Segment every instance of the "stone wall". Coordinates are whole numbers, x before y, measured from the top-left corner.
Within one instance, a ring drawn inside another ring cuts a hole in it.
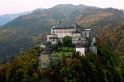
[[[72,33],[77,30],[75,29],[77,28],[71,27],[67,27],[69,28],[51,28],[51,34],[56,34],[58,38],[68,36],[72,37]]]

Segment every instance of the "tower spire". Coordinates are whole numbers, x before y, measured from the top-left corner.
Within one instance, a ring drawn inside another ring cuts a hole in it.
[[[61,25],[61,21],[62,20],[58,21],[58,25]]]

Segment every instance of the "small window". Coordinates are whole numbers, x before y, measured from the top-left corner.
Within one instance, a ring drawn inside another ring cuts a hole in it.
[[[79,40],[81,40],[80,37]]]
[[[54,39],[53,40],[54,42]]]

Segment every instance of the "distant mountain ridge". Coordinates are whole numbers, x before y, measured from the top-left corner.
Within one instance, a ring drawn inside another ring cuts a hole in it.
[[[13,20],[19,16],[21,15],[25,15],[31,13],[31,11],[28,11],[26,12],[13,14],[10,14],[0,15],[0,26],[4,25],[8,22]]]
[[[105,41],[104,35],[105,34],[101,31],[109,27],[112,27],[108,29],[110,29],[117,28],[120,23],[118,22],[123,22],[124,18],[124,15],[122,10],[121,10],[110,8],[103,9],[103,8],[94,7],[82,5],[63,4],[60,4],[48,9],[40,10],[36,10],[29,14],[20,16],[15,19],[14,20],[9,22],[0,28],[0,56],[3,56],[15,54],[19,54],[20,49],[22,48],[27,49],[40,43],[45,39],[48,32],[50,32],[50,29],[52,26],[57,24],[57,22],[61,20],[63,24],[68,25],[70,25],[76,23],[80,25],[82,25],[88,28],[92,28],[96,33],[99,36],[102,32],[101,38],[102,36]],[[124,37],[122,37],[118,39],[120,40]],[[101,32],[101,33],[99,32],[100,30]],[[108,33],[107,31],[106,35]],[[112,26],[109,26],[110,25]],[[123,25],[122,26],[123,28]],[[104,26],[104,29],[103,28]]]

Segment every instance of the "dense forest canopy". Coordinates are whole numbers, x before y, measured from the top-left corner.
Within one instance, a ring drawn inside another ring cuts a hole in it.
[[[39,66],[41,66],[37,61],[37,54],[40,54],[42,50],[43,49],[38,46],[33,48],[31,48],[27,51],[24,51],[23,48],[20,52],[21,55],[19,56],[14,56],[11,60],[11,62],[6,63],[5,61],[4,64],[0,66],[0,82],[41,82],[82,82],[123,82],[124,80],[124,69],[123,65],[119,59],[118,58],[118,54],[114,51],[108,46],[99,38],[97,38],[97,44],[96,42],[98,49],[98,54],[94,54],[88,51],[86,53],[85,58],[84,56],[80,56],[78,52],[77,53],[75,52],[72,53],[72,57],[68,58],[63,54],[62,57],[62,59],[58,60],[53,60],[48,68],[44,70]]]

